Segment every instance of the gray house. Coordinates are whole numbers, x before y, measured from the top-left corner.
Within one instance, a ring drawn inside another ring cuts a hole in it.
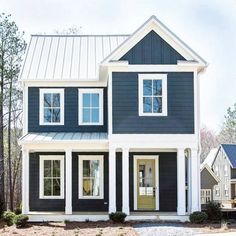
[[[222,207],[235,207],[236,199],[236,144],[221,144],[219,148],[212,150],[202,165],[203,166],[208,165],[211,172],[212,171],[219,181],[218,183],[213,185],[213,191],[212,200],[222,203]],[[202,184],[211,182],[211,178],[201,174],[201,180]]]

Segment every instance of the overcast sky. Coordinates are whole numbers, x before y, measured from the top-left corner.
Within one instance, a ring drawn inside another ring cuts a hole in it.
[[[156,15],[160,20],[208,62],[209,66],[205,74],[201,76],[201,123],[206,125],[212,129],[218,131],[223,120],[227,108],[236,102],[236,0],[145,0],[141,1],[137,0],[40,0],[0,0],[0,11],[11,15],[21,29],[26,32],[26,40],[28,41],[30,34],[39,33],[52,33],[56,30],[64,29],[70,27],[81,27],[81,33],[86,34],[103,34],[132,33],[145,21],[152,15]]]

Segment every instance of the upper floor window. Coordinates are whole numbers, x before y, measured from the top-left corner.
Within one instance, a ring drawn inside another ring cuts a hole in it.
[[[79,89],[79,125],[103,125],[103,89]]]
[[[201,204],[205,204],[211,201],[211,189],[201,189]]]
[[[64,89],[40,89],[40,125],[63,125],[64,123]]]
[[[228,168],[226,163],[224,166],[224,176],[228,176]]]
[[[139,115],[142,116],[167,116],[167,75],[165,74],[139,74]]]

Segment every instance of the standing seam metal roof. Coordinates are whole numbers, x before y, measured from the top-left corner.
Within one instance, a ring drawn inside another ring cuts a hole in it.
[[[230,162],[233,168],[236,168],[236,144],[221,144],[221,148],[222,147]]]

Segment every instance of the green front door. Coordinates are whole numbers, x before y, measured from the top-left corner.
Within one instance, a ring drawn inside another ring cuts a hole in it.
[[[138,159],[137,162],[137,206],[138,210],[155,210],[156,206],[155,201],[155,161],[154,159]]]

